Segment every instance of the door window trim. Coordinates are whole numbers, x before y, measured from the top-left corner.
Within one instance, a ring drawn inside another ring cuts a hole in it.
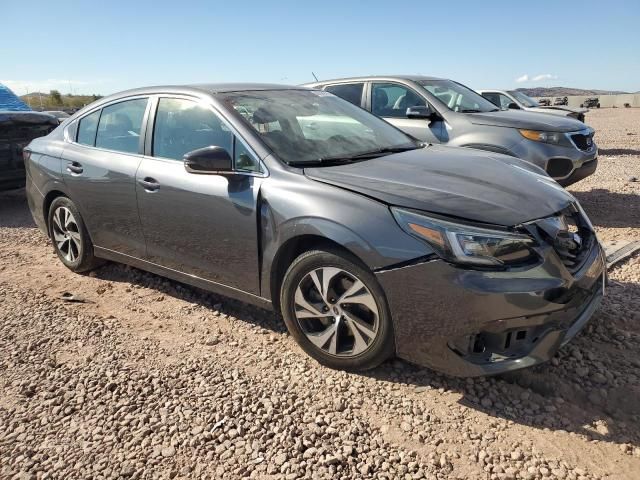
[[[144,147],[146,139],[147,124],[151,107],[151,99],[152,95],[146,94],[139,94],[126,97],[121,97],[110,102],[102,104],[86,112],[80,117],[69,124],[65,130],[65,140],[70,143],[80,147],[101,151],[139,157],[143,155]],[[138,148],[138,152],[125,152],[117,150],[108,149],[101,147],[96,147],[95,144],[100,121],[104,108],[127,101],[138,99],[147,99],[147,104],[142,119],[140,130],[140,136]],[[94,145],[89,145],[78,143],[77,138],[79,131],[78,127],[81,120],[97,111],[101,111],[98,120],[98,124],[96,128],[96,137],[94,137]],[[74,128],[73,138],[69,133],[70,128]]]
[[[148,120],[146,124],[145,139],[143,153],[144,158],[158,161],[176,163],[181,163],[180,160],[153,156],[153,138],[155,123],[159,101],[162,98],[189,100],[194,102],[208,109],[217,116],[224,125],[231,132],[235,139],[240,141],[260,167],[260,171],[239,170],[235,168],[235,141],[234,144],[234,152],[231,152],[234,163],[234,167],[233,172],[249,176],[264,178],[269,176],[269,171],[265,164],[255,151],[232,124],[228,120],[222,112],[206,98],[195,95],[162,93],[150,95],[151,99]]]

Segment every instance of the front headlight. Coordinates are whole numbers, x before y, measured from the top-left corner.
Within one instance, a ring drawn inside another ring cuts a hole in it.
[[[560,132],[537,131],[533,130],[519,129],[520,134],[524,137],[530,140],[546,143],[560,145],[565,143],[566,138],[564,134]]]
[[[536,243],[529,236],[510,232],[493,230],[460,224],[429,217],[407,210],[392,207],[391,211],[399,225],[408,233],[429,243],[443,259],[456,263],[501,267],[527,265],[538,258],[533,248]]]

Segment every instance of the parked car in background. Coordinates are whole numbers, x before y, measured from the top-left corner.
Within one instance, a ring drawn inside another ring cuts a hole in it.
[[[566,97],[556,97],[554,101],[553,105],[556,106],[568,105],[568,97],[564,96]]]
[[[538,100],[539,105],[542,106],[551,106],[551,100],[547,98],[542,98]]]
[[[500,153],[520,158],[535,164],[564,186],[574,183],[593,173],[597,166],[597,148],[593,140],[594,130],[573,118],[523,111],[503,111],[474,91],[455,81],[423,76],[380,76],[329,80],[307,84],[339,96],[379,116],[418,139],[426,142],[468,147]]]
[[[523,93],[516,90],[504,91],[506,90],[477,90],[482,96],[503,110],[510,109],[531,111],[575,118],[583,123],[585,119],[585,113],[589,111],[583,108],[577,109],[571,108],[567,106],[543,106],[535,100]]]
[[[22,187],[25,183],[25,172],[23,158],[23,148],[34,138],[46,135],[58,125],[58,121],[50,115],[34,112],[12,92],[0,84],[0,190],[5,190]]]
[[[75,272],[96,267],[99,258],[117,261],[281,312],[289,332],[306,352],[326,366],[354,370],[371,368],[393,355],[455,375],[493,374],[526,367],[549,359],[587,323],[602,297],[605,271],[602,250],[588,218],[574,198],[533,165],[513,157],[474,150],[425,145],[377,117],[329,93],[299,87],[231,84],[137,89],[104,98],[79,112],[48,136],[33,141],[26,151],[28,203],[38,226],[49,236],[61,262]]]
[[[51,115],[58,119],[59,122],[61,123],[66,119],[70,117],[70,116],[67,112],[61,111],[45,111],[41,113],[43,113]]]
[[[585,100],[581,105],[582,107],[587,108],[600,108],[600,104],[599,99],[598,97],[592,97],[585,99]]]

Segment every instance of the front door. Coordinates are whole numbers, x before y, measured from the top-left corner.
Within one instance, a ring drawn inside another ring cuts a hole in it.
[[[259,162],[211,107],[192,99],[164,97],[158,100],[149,155],[144,158],[137,173],[137,187],[140,216],[147,245],[147,260],[154,263],[227,286],[259,295],[258,237],[256,204],[261,181]],[[217,146],[225,148],[235,160],[235,167],[244,173],[229,176],[188,173],[182,160],[185,153],[207,146]]]
[[[146,97],[122,101],[106,106],[83,117],[79,121],[75,139],[64,149],[63,177],[73,201],[78,205],[94,245],[135,257],[144,256],[145,244],[137,208],[135,175],[142,159],[141,130],[148,102]]]
[[[390,123],[416,138],[429,143],[442,143],[445,135],[444,124],[442,120],[408,119],[406,113],[407,108],[414,106],[422,106],[426,105],[426,100],[409,87],[394,83],[383,83],[373,82],[371,93],[371,112],[383,118]]]

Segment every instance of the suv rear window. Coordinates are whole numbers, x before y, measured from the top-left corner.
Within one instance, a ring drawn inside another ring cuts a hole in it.
[[[357,106],[361,106],[361,101],[364,83],[353,83],[351,84],[347,84],[331,85],[326,87],[325,91],[329,92],[344,99]]]

